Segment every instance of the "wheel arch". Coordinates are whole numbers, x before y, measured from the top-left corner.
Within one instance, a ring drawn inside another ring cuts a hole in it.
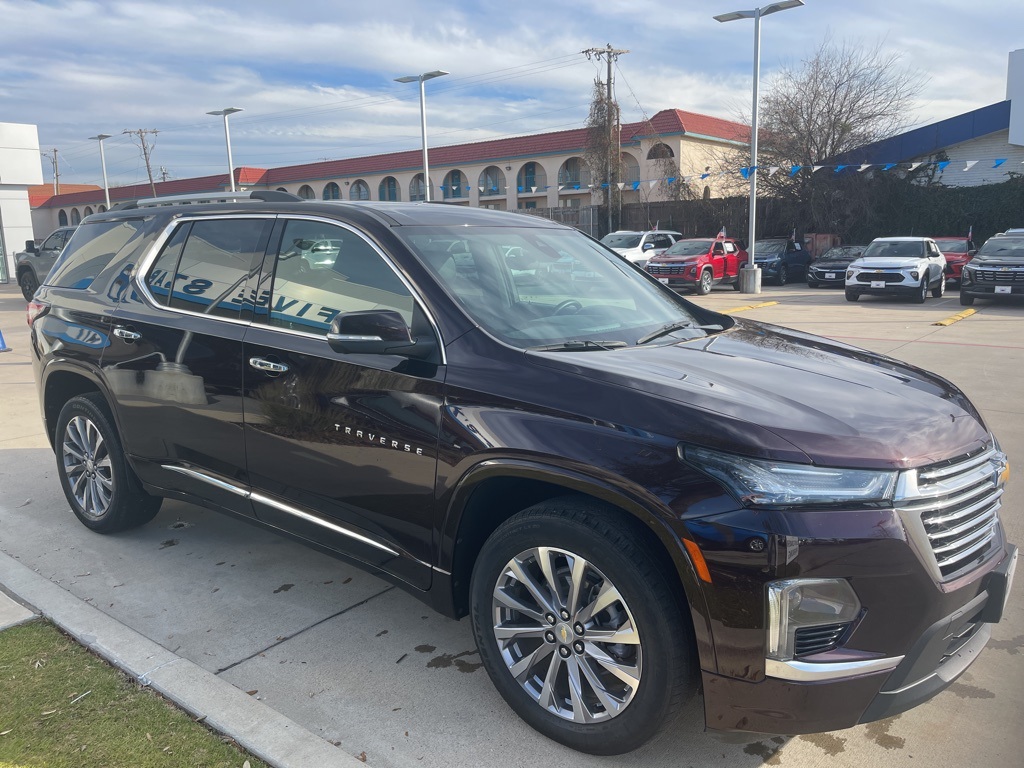
[[[115,411],[111,406],[111,398],[100,378],[87,369],[57,364],[53,364],[44,371],[42,407],[45,430],[52,448],[56,443],[55,430],[59,414],[64,405],[72,398],[82,394],[93,392],[99,393],[104,399],[115,425],[119,428]]]
[[[437,606],[454,617],[460,618],[468,613],[470,577],[482,544],[503,522],[518,512],[543,501],[559,498],[582,500],[618,517],[635,533],[645,548],[679,589],[674,590],[681,609],[690,616],[697,640],[697,648],[703,668],[714,668],[713,650],[704,595],[694,568],[681,542],[672,529],[631,492],[573,469],[539,462],[516,459],[512,460],[488,460],[474,466],[465,473],[451,495],[441,533],[439,567],[452,575],[441,583],[451,594],[438,596]]]

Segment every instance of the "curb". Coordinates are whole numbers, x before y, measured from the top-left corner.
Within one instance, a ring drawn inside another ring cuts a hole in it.
[[[757,308],[770,306],[779,304],[781,302],[775,300],[758,303],[725,309],[720,311],[724,314],[730,314],[755,309]]]
[[[948,326],[960,321],[976,313],[977,309],[967,309],[938,322],[932,324],[936,326]]]
[[[90,650],[96,653],[143,685],[153,689],[199,720],[232,739],[249,752],[276,768],[354,768],[365,764],[200,666],[171,652],[71,594],[8,555],[0,553],[0,586],[24,605],[12,602],[10,610],[17,623],[30,620],[41,614]],[[0,590],[0,619],[6,605]]]

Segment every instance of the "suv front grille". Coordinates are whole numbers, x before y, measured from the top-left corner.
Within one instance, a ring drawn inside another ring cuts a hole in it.
[[[900,272],[860,272],[857,276],[857,282],[869,283],[873,281],[882,281],[888,283],[898,283],[903,281],[904,277]]]
[[[689,265],[652,264],[648,263],[646,267],[647,271],[653,275],[683,275]]]
[[[998,515],[1003,489],[997,485],[1005,458],[1001,452],[991,448],[981,453],[906,473],[903,491],[906,495],[896,498],[899,511],[919,518],[923,526],[923,532],[942,578],[947,579],[965,572],[986,559],[997,542]]]
[[[1004,283],[1009,282],[1024,283],[1024,269],[1010,269],[1006,270],[994,269],[985,269],[977,268],[974,273],[975,281],[982,282]]]

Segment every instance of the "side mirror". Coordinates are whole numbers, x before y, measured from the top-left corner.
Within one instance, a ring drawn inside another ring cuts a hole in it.
[[[38,248],[34,240],[27,240],[25,244],[25,251],[32,254],[38,254]]]
[[[344,353],[379,354],[399,355],[419,359],[429,358],[437,349],[433,337],[426,341],[418,341],[412,338],[410,330],[401,314],[393,310],[364,310],[339,314],[334,318],[326,338],[332,349]]]
[[[977,249],[971,249],[967,251],[968,258],[972,258],[976,255],[977,251]]]
[[[642,250],[645,251],[653,249],[655,247],[654,243],[646,243],[642,246]]]

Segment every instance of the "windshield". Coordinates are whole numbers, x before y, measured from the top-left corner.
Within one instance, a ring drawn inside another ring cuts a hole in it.
[[[1024,260],[1024,237],[1003,237],[991,237],[983,246],[975,257],[977,259],[1005,259]]]
[[[966,253],[968,250],[966,240],[950,239],[937,239],[935,241],[940,251],[944,253]]]
[[[407,227],[394,230],[412,249],[450,295],[474,321],[503,342],[522,348],[571,342],[625,342],[631,346],[646,335],[672,323],[699,324],[682,298],[653,282],[636,269],[575,230],[522,227]],[[665,341],[679,341],[678,336],[705,336],[704,330],[688,329]]]
[[[635,248],[639,246],[642,235],[637,233],[611,233],[602,238],[600,242],[605,245],[611,248],[623,248],[621,249]]]
[[[840,246],[831,248],[820,257],[819,261],[851,261],[861,256],[864,251],[864,246]]]
[[[924,255],[924,241],[873,241],[863,253],[863,258],[897,258],[918,257]]]
[[[755,252],[759,255],[784,253],[786,248],[786,242],[782,241],[757,241],[755,247]]]
[[[671,256],[682,255],[703,255],[709,251],[713,241],[709,240],[682,240],[677,242],[665,251],[664,250],[663,255]]]

